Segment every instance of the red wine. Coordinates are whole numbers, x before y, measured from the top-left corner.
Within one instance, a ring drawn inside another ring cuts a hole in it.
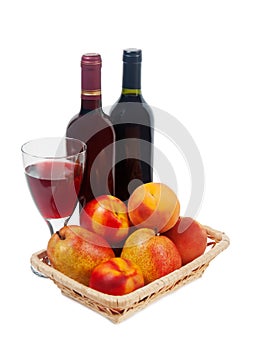
[[[26,177],[33,199],[41,214],[45,219],[56,218],[62,218],[70,216],[75,208],[82,179],[82,168],[78,163],[55,161],[56,162],[46,161],[27,166],[25,170]]]
[[[86,143],[87,147],[87,155],[85,171],[79,198],[80,203],[82,207],[90,200],[104,194],[113,194],[113,181],[114,143],[115,139],[114,130],[109,118],[102,110],[101,93],[101,56],[98,54],[87,54],[82,56],[81,65],[82,70],[81,81],[81,110],[69,123],[66,131],[66,135],[80,140]]]
[[[122,93],[118,101],[112,109],[110,119],[114,127],[116,140],[115,155],[115,185],[114,194],[123,201],[127,201],[130,195],[137,187],[143,183],[151,182],[153,178],[153,115],[151,109],[146,103],[141,93],[141,66],[142,54],[141,50],[133,49],[129,49],[123,51],[123,74]]]

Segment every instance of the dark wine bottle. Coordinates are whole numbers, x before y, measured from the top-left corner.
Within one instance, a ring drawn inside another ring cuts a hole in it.
[[[116,140],[115,149],[115,182],[114,193],[117,197],[126,202],[133,190],[143,183],[151,182],[153,178],[153,114],[151,109],[144,99],[141,93],[141,68],[142,54],[141,50],[135,49],[128,49],[123,51],[123,73],[122,92],[120,97],[116,104],[111,108],[110,119],[114,127]]]
[[[114,151],[115,135],[113,127],[108,116],[102,111],[101,92],[101,66],[102,62],[100,54],[83,54],[81,61],[81,108],[79,114],[73,117],[67,127],[66,136],[78,139],[86,143],[87,147],[87,151],[85,172],[79,198],[80,203],[82,207],[88,202],[98,196],[106,194],[113,194],[114,178],[113,170],[114,158]]]

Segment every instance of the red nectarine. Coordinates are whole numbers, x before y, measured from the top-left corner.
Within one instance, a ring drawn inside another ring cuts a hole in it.
[[[176,225],[166,232],[165,231],[164,235],[172,240],[180,253],[182,260],[182,264],[184,265],[190,262],[204,253],[207,243],[207,234],[205,229],[195,220],[190,217],[180,217],[177,222]]]
[[[122,201],[115,197],[110,195],[103,195],[92,200],[85,205],[81,212],[80,217],[80,224],[87,229],[96,233],[106,239],[112,247],[120,247],[121,243],[125,240],[129,232],[129,221],[127,213],[127,207]]]
[[[134,263],[127,259],[123,259],[119,257],[117,257],[109,260],[96,266],[92,272],[90,279],[89,285],[90,287],[106,294],[115,295],[122,295],[127,294],[143,286],[144,284],[144,279],[141,271],[139,267]]]

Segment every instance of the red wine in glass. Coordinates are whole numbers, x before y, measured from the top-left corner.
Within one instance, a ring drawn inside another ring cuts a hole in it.
[[[76,205],[83,174],[83,170],[80,164],[71,162],[53,161],[45,161],[30,165],[25,168],[25,174],[31,194],[42,216],[46,219],[54,219],[70,217],[71,213],[73,212]]]
[[[84,142],[73,138],[61,137],[48,137],[30,141],[24,144],[21,149],[22,153],[25,174],[30,191],[36,205],[49,227],[51,235],[62,227],[67,224],[77,204],[85,167],[86,159],[86,146]],[[32,267],[33,272],[42,277],[46,277]]]

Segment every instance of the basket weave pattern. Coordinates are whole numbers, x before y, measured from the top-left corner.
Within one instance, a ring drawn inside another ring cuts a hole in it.
[[[207,232],[210,247],[203,255],[177,270],[129,294],[122,296],[114,296],[105,294],[92,289],[77,282],[56,270],[45,262],[47,257],[46,249],[33,254],[31,258],[31,262],[32,266],[50,278],[61,290],[63,294],[77,301],[91,309],[103,315],[115,323],[122,321],[137,311],[143,309],[150,303],[192,281],[200,277],[213,259],[225,249],[229,246],[229,240],[228,236],[221,232],[213,229],[207,226],[204,226]]]

